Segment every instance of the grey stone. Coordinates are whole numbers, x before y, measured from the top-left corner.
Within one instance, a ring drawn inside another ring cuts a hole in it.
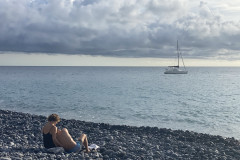
[[[14,160],[22,160],[22,158],[14,156],[11,156],[11,159]]]
[[[26,159],[77,159],[157,159],[240,159],[239,142],[233,138],[223,138],[219,136],[215,136],[187,131],[163,129],[147,127],[112,126],[107,124],[99,123],[84,122],[75,120],[68,120],[62,119],[59,125],[68,128],[71,135],[75,138],[77,138],[81,132],[87,134],[90,142],[95,143],[100,146],[100,149],[87,153],[82,152],[78,153],[49,153],[43,148],[42,137],[40,129],[46,121],[46,117],[20,113],[16,112],[6,111],[0,109],[0,119],[2,123],[2,128],[0,140],[0,158],[10,158],[10,157]]]
[[[11,160],[11,158],[9,157],[0,157],[0,160]]]
[[[27,156],[22,159],[26,160],[32,160],[33,158],[29,156]]]

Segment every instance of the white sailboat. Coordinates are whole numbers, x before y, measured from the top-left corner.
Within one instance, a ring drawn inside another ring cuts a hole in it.
[[[177,43],[177,49],[178,61],[178,65],[176,66],[168,66],[168,69],[167,67],[164,73],[165,74],[187,74],[188,72],[185,67],[181,53],[179,50],[178,44],[178,40]],[[184,69],[185,70],[181,70],[180,68],[179,61],[180,55],[183,63]]]

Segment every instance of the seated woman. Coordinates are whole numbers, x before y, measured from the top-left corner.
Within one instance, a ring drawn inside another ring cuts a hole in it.
[[[83,144],[85,147],[87,152],[89,152],[87,136],[84,134],[83,134],[79,137],[77,142],[74,141],[66,128],[64,128],[61,130],[59,130],[56,126],[57,123],[60,122],[60,119],[58,115],[56,114],[51,114],[48,118],[48,122],[46,123],[42,129],[43,138],[44,146],[45,148],[62,147],[68,152],[70,153],[73,152],[77,152],[80,150],[81,150]]]

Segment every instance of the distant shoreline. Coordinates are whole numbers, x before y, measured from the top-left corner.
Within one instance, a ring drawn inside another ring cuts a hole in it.
[[[1,67],[117,67],[121,68],[121,67],[125,68],[123,67],[130,68],[165,68],[169,66],[107,66],[109,65],[103,66],[69,66],[71,65],[67,66],[34,66],[28,65],[30,66],[21,65],[23,66],[18,65],[14,66],[15,65],[4,65],[0,66]],[[240,68],[240,66],[187,66],[187,68]]]
[[[41,128],[46,121],[46,117],[44,116],[33,115],[26,113],[16,112],[5,110],[0,110],[1,135],[0,140],[1,145],[0,150],[0,159],[4,159],[17,157],[21,159],[70,159],[87,159],[91,158],[96,159],[128,159],[126,158],[135,159],[205,159],[240,159],[240,152],[238,152],[240,145],[239,141],[233,138],[224,138],[220,136],[216,136],[188,131],[176,130],[152,127],[137,127],[103,124],[105,123],[98,123],[86,122],[72,119],[70,120],[62,119],[59,125],[61,127],[66,127],[75,140],[82,131],[87,134],[89,138],[89,143],[94,143],[100,146],[100,149],[96,152],[92,152],[88,154],[84,153],[71,154],[65,153],[48,153],[43,147],[42,140],[42,136],[40,132]]]

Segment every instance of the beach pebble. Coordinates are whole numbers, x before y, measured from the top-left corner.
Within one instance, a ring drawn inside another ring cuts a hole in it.
[[[62,128],[66,127],[73,138],[77,139],[83,132],[88,135],[89,144],[97,144],[100,148],[89,153],[80,152],[78,153],[69,153],[63,152],[49,153],[43,146],[41,131],[42,126],[46,121],[46,117],[22,113],[3,110],[0,110],[0,122],[1,126],[0,131],[0,160],[7,160],[14,159],[18,160],[22,159],[26,160],[39,159],[45,160],[50,159],[96,159],[100,160],[129,159],[206,159],[240,159],[240,145],[239,141],[233,138],[224,138],[220,136],[216,136],[205,134],[188,131],[177,130],[175,131],[170,129],[151,127],[138,127],[128,126],[112,125],[101,123],[95,123],[79,121],[74,119],[70,120],[62,119],[59,125]]]
[[[9,157],[0,157],[0,160],[11,160],[11,158]]]
[[[9,142],[11,143],[8,145],[13,146],[15,145],[14,142]]]

